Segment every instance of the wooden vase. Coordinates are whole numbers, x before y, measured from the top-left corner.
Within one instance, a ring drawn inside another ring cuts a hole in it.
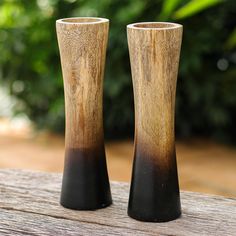
[[[180,216],[181,212],[179,189],[176,161],[174,123],[176,87],[179,59],[182,37],[182,26],[174,23],[156,22],[136,23],[127,26],[128,42],[131,66],[135,106],[135,141],[134,158],[132,178],[129,201],[128,212],[129,216],[138,220],[154,222],[162,222],[175,219]]]
[[[106,163],[104,144],[103,123],[103,80],[109,25],[109,20],[104,18],[82,17],[61,19],[56,21],[56,27],[62,68],[63,76],[65,99],[66,123],[65,148],[65,160],[61,196],[61,203],[64,207],[81,210],[88,210],[102,208],[112,204],[111,195]]]

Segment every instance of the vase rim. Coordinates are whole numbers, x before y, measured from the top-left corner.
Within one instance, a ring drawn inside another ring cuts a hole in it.
[[[83,25],[96,24],[102,23],[109,22],[109,19],[98,17],[70,17],[68,18],[64,18],[56,20],[56,23],[67,24]]]
[[[184,27],[181,24],[169,22],[136,22],[138,23],[134,23],[127,25],[127,28],[141,30],[170,30]]]

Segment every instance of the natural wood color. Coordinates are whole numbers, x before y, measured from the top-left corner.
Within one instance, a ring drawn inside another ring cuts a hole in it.
[[[182,26],[176,23],[156,22],[142,22],[128,25],[127,30],[129,51],[134,94],[135,114],[135,137],[134,160],[131,185],[129,201],[128,214],[132,217],[143,221],[156,222],[170,221],[179,217],[181,212],[178,178],[176,160],[174,123],[176,87],[179,60],[182,37]]]
[[[103,143],[103,113],[102,108],[103,78],[105,62],[109,23],[109,20],[101,18],[79,18],[72,18],[57,20],[56,24],[58,40],[60,52],[63,75],[65,96],[66,118],[66,148],[85,148],[96,147]]]
[[[185,192],[181,193],[183,213],[182,218],[166,223],[143,223],[129,218],[126,213],[129,185],[125,183],[113,182],[112,185],[114,204],[107,208],[95,211],[76,211],[65,209],[59,205],[59,197],[61,181],[62,176],[58,174],[51,174],[40,172],[34,172],[18,170],[0,170],[0,234],[3,235],[102,235],[184,235],[188,236],[195,235],[206,235],[210,236],[223,235],[231,236],[235,235],[236,229],[236,198],[227,198],[211,195],[205,195],[197,193]]]
[[[127,26],[127,31],[131,66],[134,91],[135,109],[135,144],[145,150],[146,154],[152,156],[154,152],[163,160],[157,164],[167,166],[169,165],[169,159],[175,151],[174,146],[175,139],[174,134],[174,121],[175,103],[176,85],[178,69],[180,50],[182,38],[182,25],[171,23],[154,22],[152,23],[135,23]]]

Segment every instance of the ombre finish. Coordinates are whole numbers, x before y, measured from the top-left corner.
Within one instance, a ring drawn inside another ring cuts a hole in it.
[[[109,20],[102,18],[82,17],[76,18],[69,18],[57,20],[56,25],[58,41],[60,53],[64,85],[66,117],[65,158],[65,163],[62,188],[61,197],[61,204],[68,208],[83,210],[98,209],[110,205],[112,201],[111,196],[107,170],[105,155],[103,129],[103,79],[109,24]]]
[[[149,22],[132,24],[127,26],[128,41],[133,84],[135,105],[135,145],[133,171],[130,192],[128,211],[129,216],[142,221],[161,222],[167,221],[175,219],[181,215],[179,188],[176,162],[174,122],[176,87],[179,59],[182,37],[182,26],[178,24],[162,22]]]

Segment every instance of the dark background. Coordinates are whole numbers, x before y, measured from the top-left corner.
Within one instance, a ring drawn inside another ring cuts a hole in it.
[[[56,19],[75,16],[97,16],[111,19],[104,85],[104,122],[106,138],[114,139],[128,137],[132,137],[134,124],[132,86],[126,34],[126,24],[142,21],[166,21],[177,22],[184,25],[184,32],[177,90],[176,113],[176,133],[178,138],[188,138],[197,136],[211,138],[236,145],[236,50],[236,0],[225,1],[213,0],[168,0],[164,1],[138,0],[82,0],[78,1],[70,0],[1,0],[0,5],[0,83],[9,93],[18,100],[13,109],[16,114],[25,113],[35,124],[38,129],[44,128],[63,133],[64,129],[64,102],[63,85],[58,47],[56,38],[55,25]]]

